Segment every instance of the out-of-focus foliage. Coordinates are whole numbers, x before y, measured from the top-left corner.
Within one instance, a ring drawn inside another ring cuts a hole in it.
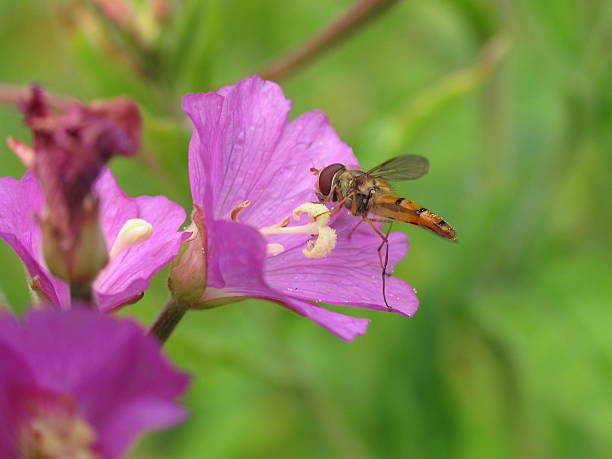
[[[460,244],[452,245],[417,228],[401,228],[410,235],[411,251],[396,272],[417,288],[423,306],[412,320],[385,313],[353,311],[374,319],[367,334],[349,345],[306,320],[262,301],[247,301],[210,311],[190,313],[167,344],[170,355],[181,366],[196,374],[187,402],[192,418],[177,429],[144,439],[134,451],[135,458],[312,458],[592,458],[612,456],[612,271],[610,237],[612,206],[609,177],[612,166],[612,3],[606,0],[483,1],[473,0],[419,2],[406,0],[340,46],[283,82],[286,94],[294,100],[294,113],[323,108],[343,139],[351,145],[366,167],[404,151],[429,156],[432,170],[427,177],[399,188],[401,194],[443,215],[459,232]],[[254,73],[263,63],[300,42],[349,5],[350,1],[189,0],[169,2],[173,12],[160,30],[155,29],[145,1],[135,2],[152,52],[140,52],[139,44],[96,21],[85,2],[28,0],[0,3],[0,83],[38,82],[55,92],[91,99],[123,94],[134,97],[145,110],[146,144],[138,161],[117,160],[112,165],[129,194],[165,194],[189,207],[186,159],[189,125],[180,111],[180,96],[187,91],[208,91]],[[2,243],[0,287],[11,305],[23,310],[29,299],[18,258]],[[150,323],[165,300],[165,277],[161,274],[143,300],[125,311]],[[28,137],[15,108],[0,105],[0,136]],[[5,147],[0,147],[2,175],[21,175],[22,168]]]

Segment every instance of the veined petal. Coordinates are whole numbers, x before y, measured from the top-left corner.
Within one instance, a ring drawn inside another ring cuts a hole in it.
[[[257,226],[263,226],[286,216],[298,205],[314,199],[314,185],[316,178],[310,171],[311,167],[322,168],[334,162],[353,164],[357,161],[350,148],[340,140],[322,112],[316,111],[307,112],[289,123],[287,117],[291,103],[285,99],[280,88],[274,83],[252,77],[214,93],[190,94],[184,97],[183,108],[190,117],[195,127],[190,146],[190,175],[194,202],[214,210],[206,218],[226,219],[233,208],[248,199],[253,204],[241,212],[241,221]]]
[[[382,291],[382,271],[377,250],[381,242],[380,237],[364,223],[355,231],[350,239],[346,237],[359,219],[344,213],[331,225],[336,229],[338,236],[336,247],[327,257],[318,259],[306,259],[302,253],[302,246],[289,247],[282,253],[266,260],[265,277],[270,286],[278,290],[291,289],[293,295],[304,299],[342,305],[348,305],[377,310],[389,311],[384,302]],[[386,277],[386,293],[388,301],[394,312],[408,316],[412,316],[418,308],[418,299],[412,288],[406,283],[394,277]],[[402,233],[391,233],[389,237],[389,257],[387,272],[391,272],[396,263],[407,254],[407,237]]]
[[[27,172],[21,180],[10,177],[0,177],[0,236],[12,247],[22,260],[28,272],[30,279],[36,278],[42,291],[55,306],[69,307],[69,292],[66,284],[53,276],[48,272],[42,259],[41,244],[41,229],[34,216],[42,214],[44,200],[39,182],[32,172]]]
[[[358,336],[365,334],[370,321],[369,319],[357,318],[338,313],[312,303],[308,301],[291,298],[288,304],[290,308],[302,315],[309,318],[318,324],[329,330],[338,337],[346,341],[352,341]]]
[[[280,303],[298,314],[305,316],[331,331],[339,337],[345,340],[351,340],[365,332],[369,320],[351,317],[331,311],[304,300],[287,289],[282,290],[273,288],[268,285],[264,276],[264,265],[267,261],[266,256],[266,244],[264,239],[258,231],[247,225],[225,221],[215,221],[208,226],[209,234],[209,246],[214,245],[216,257],[208,257],[209,263],[215,263],[223,277],[217,280],[214,299],[224,298],[249,297],[263,298]]]
[[[153,233],[150,238],[123,251],[102,271],[94,283],[94,287],[100,309],[106,311],[134,298],[148,288],[150,279],[161,269],[176,257],[182,243],[189,237],[189,233],[179,232],[178,229],[185,219],[185,213],[182,207],[162,196],[145,196],[130,198],[119,188],[111,172],[107,168],[96,183],[96,192],[101,200],[102,220],[108,247],[112,246],[121,228],[126,221],[133,218],[144,219],[153,226]]]
[[[190,166],[196,164],[204,167],[204,170],[191,170],[192,178],[192,188],[195,202],[207,208],[212,201],[212,217],[219,219],[225,218],[236,205],[247,198],[240,198],[252,189],[270,163],[272,154],[285,126],[291,103],[285,99],[279,86],[273,82],[265,81],[258,77],[250,77],[234,85],[223,88],[215,94],[189,94],[184,97],[183,108],[191,118],[198,133],[197,141],[192,140],[190,147],[190,156],[200,156],[190,160]],[[205,183],[201,183],[204,176]]]
[[[313,167],[319,169],[333,163],[355,164],[357,160],[349,147],[339,139],[324,113],[319,111],[309,111],[288,123],[267,165],[257,183],[249,190],[247,199],[253,203],[241,213],[241,221],[257,227],[261,227],[280,220],[291,213],[293,209],[306,202],[316,200],[314,186],[317,178],[309,169]],[[236,200],[241,198],[243,190],[235,190]]]

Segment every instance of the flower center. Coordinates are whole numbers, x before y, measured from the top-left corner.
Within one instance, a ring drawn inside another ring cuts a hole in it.
[[[119,232],[115,241],[109,253],[109,257],[111,261],[117,257],[121,253],[129,248],[145,241],[150,238],[153,233],[153,227],[150,223],[143,219],[128,219]]]
[[[95,459],[99,457],[92,449],[95,438],[95,433],[92,427],[82,419],[68,414],[43,412],[32,418],[22,432],[20,440],[20,452],[24,458],[45,458],[54,459],[58,458],[73,459]]]
[[[259,229],[260,233],[265,236],[276,235],[317,235],[316,239],[307,241],[307,246],[302,252],[308,258],[322,258],[326,256],[335,248],[337,237],[335,230],[329,227],[330,215],[329,209],[323,203],[316,203],[308,202],[299,206],[293,210],[293,220],[299,221],[302,214],[307,213],[312,222],[302,225],[288,226],[291,218],[287,217],[275,225],[263,227]],[[267,254],[270,256],[276,256],[286,250],[282,244],[274,243],[269,243],[267,246]],[[232,210],[231,215],[232,220],[237,221],[239,213],[250,204],[250,201],[245,201]]]

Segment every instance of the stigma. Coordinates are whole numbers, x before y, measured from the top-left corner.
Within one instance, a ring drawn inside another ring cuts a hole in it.
[[[329,227],[330,215],[329,209],[323,204],[308,202],[299,206],[292,211],[294,221],[300,221],[302,214],[307,214],[311,221],[302,225],[292,226],[288,226],[289,218],[286,218],[278,224],[261,228],[260,233],[265,236],[274,235],[287,235],[291,234],[300,235],[317,235],[316,239],[308,241],[306,247],[302,252],[307,258],[322,258],[328,255],[336,246],[337,236],[335,230]],[[281,244],[268,244],[268,253],[272,255],[277,255],[285,250]]]
[[[121,253],[128,249],[149,239],[153,233],[153,226],[147,221],[143,219],[128,219],[119,232],[109,253],[109,257],[111,261],[117,257]]]
[[[21,434],[20,441],[20,449],[24,457],[64,458],[77,459],[95,459],[100,457],[92,449],[95,439],[95,433],[91,426],[84,420],[78,417],[67,414],[51,413],[38,413],[25,427]]]

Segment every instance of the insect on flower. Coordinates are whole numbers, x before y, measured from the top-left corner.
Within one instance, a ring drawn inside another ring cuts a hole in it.
[[[343,164],[337,163],[329,165],[320,170],[310,169],[318,178],[314,188],[319,201],[338,203],[330,210],[331,215],[339,212],[344,205],[352,215],[362,217],[351,233],[364,221],[380,236],[381,242],[378,251],[382,272],[382,280],[383,296],[386,306],[391,309],[386,297],[386,279],[389,254],[388,236],[392,222],[397,221],[413,224],[428,229],[445,238],[456,241],[456,231],[442,218],[413,201],[391,194],[391,187],[388,181],[416,180],[426,174],[429,168],[429,162],[425,157],[417,155],[404,155],[389,160],[367,171],[356,169],[349,169]],[[374,223],[389,223],[388,229],[384,234]],[[382,253],[383,247],[385,251],[384,258]]]

